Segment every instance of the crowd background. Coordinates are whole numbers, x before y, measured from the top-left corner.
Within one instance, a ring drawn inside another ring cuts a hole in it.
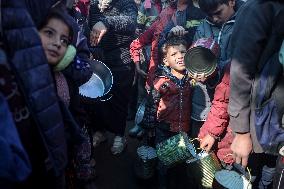
[[[207,152],[215,153],[224,169],[231,170],[240,165],[242,171],[249,166],[252,179],[252,188],[284,188],[283,174],[284,170],[283,92],[283,63],[284,9],[283,2],[279,0],[180,0],[54,0],[0,0],[1,9],[0,16],[0,189],[65,188],[96,188],[96,166],[105,160],[115,161],[111,158],[101,158],[101,153],[95,153],[99,145],[107,140],[111,140],[110,153],[117,156],[123,155],[128,144],[126,134],[137,139],[138,146],[147,146],[155,148],[158,144],[184,131],[190,138],[198,138],[200,148]],[[93,58],[102,62],[112,71],[113,81],[109,99],[105,100],[87,100],[79,94],[79,87],[91,78],[93,71],[90,63]],[[204,188],[194,177],[194,173],[188,175],[186,163],[176,166],[181,169],[177,172],[158,161],[155,167],[157,180],[152,188]],[[186,51],[200,45],[210,50],[217,60],[217,68],[213,75],[207,78],[206,73],[190,75],[185,67],[184,58]],[[144,118],[139,121],[134,120],[136,113],[141,107],[145,108]],[[127,132],[127,121],[131,121],[131,129]],[[172,185],[181,180],[182,185]],[[113,133],[113,137],[109,138],[109,133]]]

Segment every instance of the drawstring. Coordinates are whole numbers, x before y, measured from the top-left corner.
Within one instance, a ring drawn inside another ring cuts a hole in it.
[[[280,185],[283,175],[284,168],[281,172],[281,174],[278,185],[277,189],[280,189]]]

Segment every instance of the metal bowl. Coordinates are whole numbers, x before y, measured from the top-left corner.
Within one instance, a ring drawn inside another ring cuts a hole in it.
[[[85,83],[79,87],[79,91],[80,95],[86,98],[95,99],[100,98],[100,99],[107,94],[108,94],[112,87],[113,82],[113,78],[111,70],[103,63],[99,61],[95,60],[93,60],[89,62],[89,63],[93,72],[92,77]]]

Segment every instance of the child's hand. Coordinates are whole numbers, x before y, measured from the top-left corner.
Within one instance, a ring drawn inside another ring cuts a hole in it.
[[[181,26],[176,26],[172,28],[169,33],[169,36],[183,36],[189,32],[187,31]]]
[[[204,137],[205,138],[200,139],[200,148],[201,148],[207,152],[207,153],[210,152],[211,149],[215,142],[215,138],[212,136],[208,134]]]
[[[195,73],[193,77],[193,79],[194,79],[199,82],[203,82],[206,81],[207,78],[206,77],[204,73],[200,74]]]

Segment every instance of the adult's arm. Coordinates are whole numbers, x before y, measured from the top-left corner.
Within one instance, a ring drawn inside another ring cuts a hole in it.
[[[130,46],[130,51],[131,57],[135,64],[140,62],[140,53],[145,45],[150,45],[154,36],[155,31],[160,19],[158,18],[151,26],[140,35],[138,39],[133,40]]]
[[[229,104],[230,126],[234,132],[241,133],[246,133],[250,131],[250,99],[253,82],[257,68],[258,62],[265,46],[270,32],[273,19],[273,7],[266,3],[259,3],[259,1],[248,1],[240,11],[237,17],[233,34],[232,35],[232,40],[233,58],[231,63],[230,82],[231,88]]]

